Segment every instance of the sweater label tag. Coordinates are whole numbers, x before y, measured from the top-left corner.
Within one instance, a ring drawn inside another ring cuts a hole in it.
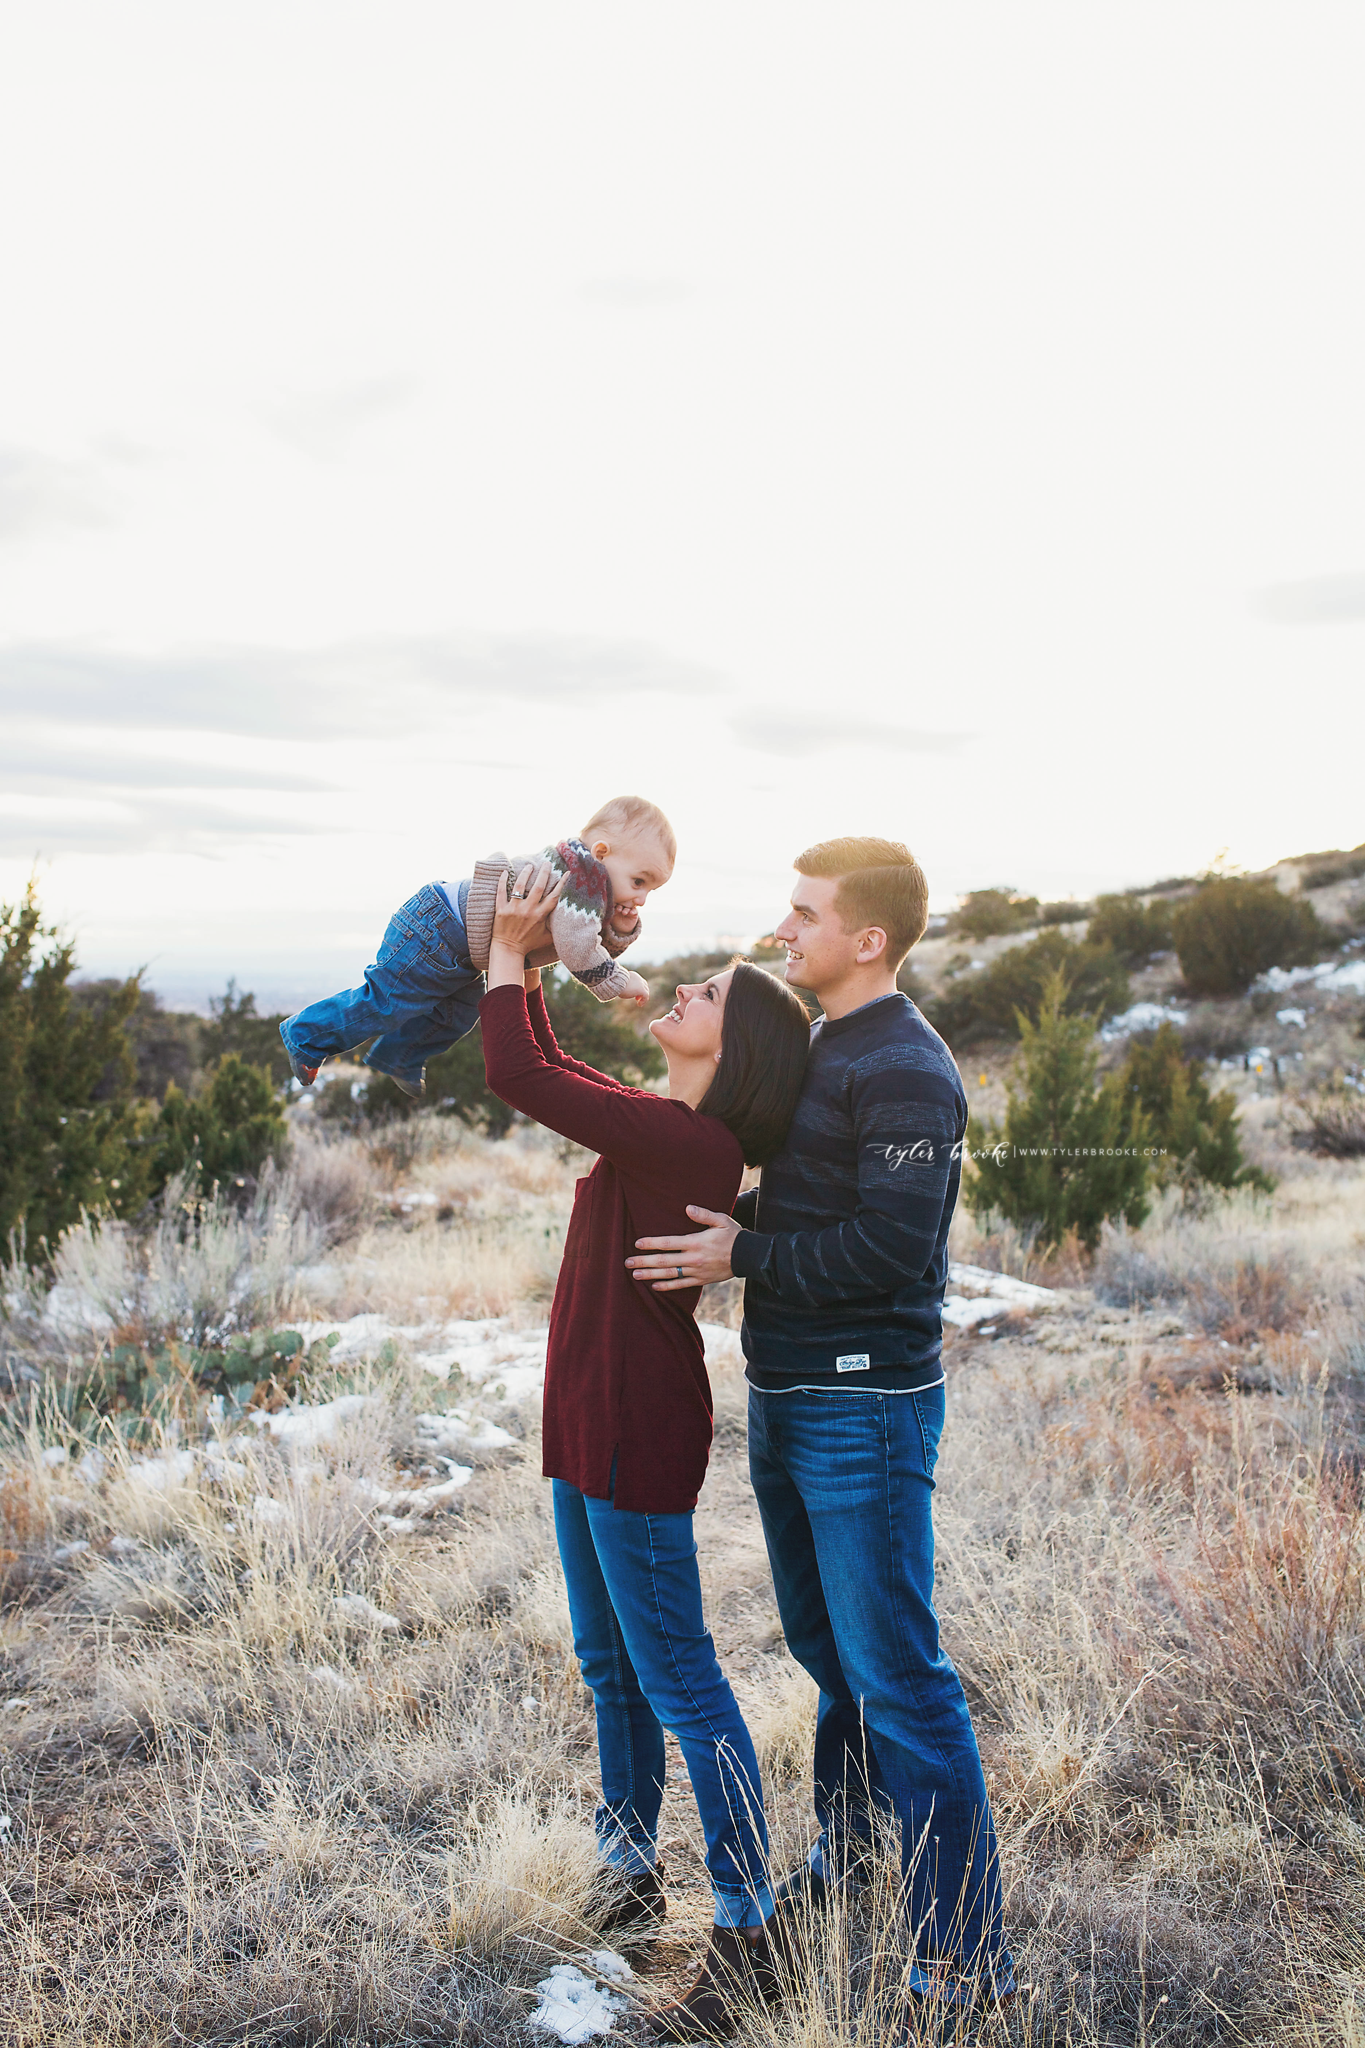
[[[870,1354],[845,1354],[836,1358],[836,1371],[840,1374],[852,1372],[870,1370]]]

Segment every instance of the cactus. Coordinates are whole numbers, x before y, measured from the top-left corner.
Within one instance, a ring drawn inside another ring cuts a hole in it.
[[[137,1344],[121,1344],[97,1359],[78,1390],[77,1405],[137,1426],[143,1420],[182,1412],[215,1395],[223,1395],[236,1407],[284,1401],[297,1393],[308,1377],[327,1369],[339,1337],[335,1332],[306,1346],[301,1332],[293,1328],[235,1333],[224,1349],[200,1348],[172,1340],[154,1351]]]

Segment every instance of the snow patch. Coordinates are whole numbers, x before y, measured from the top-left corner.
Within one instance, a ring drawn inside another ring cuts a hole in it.
[[[40,1319],[60,1336],[71,1338],[86,1335],[106,1335],[114,1330],[113,1319],[89,1300],[78,1287],[60,1284],[50,1289]]]
[[[308,1676],[313,1683],[340,1694],[349,1695],[355,1694],[358,1689],[354,1683],[334,1667],[326,1664],[311,1669]]]
[[[602,1950],[590,1953],[588,1960],[598,1977],[616,1983],[622,1984],[635,1981],[632,1968],[623,1956],[611,1951]]]
[[[536,1987],[540,2003],[530,2017],[530,2025],[552,2033],[565,2043],[580,2044],[595,2036],[609,2034],[613,2028],[615,2015],[627,2009],[628,2001],[597,1983],[574,1965],[557,1965]]]
[[[129,1467],[129,1477],[150,1490],[164,1493],[176,1486],[186,1484],[195,1471],[196,1454],[192,1449],[169,1453],[164,1456],[133,1460]]]
[[[1276,1012],[1277,1022],[1284,1026],[1294,1026],[1301,1029],[1306,1028],[1306,1013],[1302,1008],[1292,1007],[1287,1007]]]
[[[473,1473],[472,1467],[459,1464],[448,1458],[442,1458],[451,1476],[444,1482],[426,1487],[385,1489],[368,1480],[361,1481],[361,1489],[372,1498],[377,1508],[387,1510],[399,1509],[404,1525],[399,1533],[410,1533],[414,1516],[424,1516],[467,1484]],[[399,1530],[393,1513],[382,1513],[378,1520],[392,1530]]]
[[[401,1625],[397,1617],[378,1608],[363,1595],[351,1593],[335,1596],[333,1603],[333,1610],[337,1617],[354,1626],[370,1626],[385,1632],[398,1631]]]
[[[1314,965],[1287,969],[1273,967],[1258,976],[1252,987],[1278,993],[1312,982],[1316,990],[1332,993],[1351,993],[1365,995],[1365,960],[1358,960],[1343,964],[1333,961],[1320,962]]]
[[[987,1322],[1012,1309],[1022,1309],[1037,1312],[1057,1301],[1057,1291],[1019,1280],[1011,1276],[955,1262],[949,1267],[948,1282],[957,1291],[946,1295],[943,1306],[943,1320],[959,1328],[968,1329]]]
[[[419,1437],[424,1447],[438,1451],[445,1449],[489,1450],[506,1447],[515,1440],[510,1432],[485,1417],[472,1415],[468,1407],[461,1407],[442,1415],[431,1413],[418,1414],[416,1420]]]
[[[353,1394],[340,1396],[326,1403],[288,1407],[276,1413],[254,1412],[251,1419],[255,1427],[268,1429],[270,1435],[305,1446],[329,1439],[338,1422],[361,1411],[370,1404],[372,1396]]]
[[[703,1322],[698,1324],[704,1343],[705,1362],[709,1368],[718,1369],[734,1366],[743,1367],[744,1361],[738,1332],[726,1326]]]
[[[1103,1026],[1099,1034],[1102,1041],[1111,1042],[1137,1031],[1158,1029],[1162,1023],[1168,1022],[1181,1027],[1188,1021],[1188,1013],[1175,1007],[1142,1000]]]

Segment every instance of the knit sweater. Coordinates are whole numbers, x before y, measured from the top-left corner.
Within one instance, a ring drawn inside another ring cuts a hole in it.
[[[465,923],[470,954],[474,967],[487,971],[500,879],[505,873],[511,890],[519,873],[530,863],[549,861],[555,878],[565,874],[568,880],[551,916],[550,931],[559,961],[603,1003],[626,995],[628,970],[616,966],[616,959],[640,934],[638,914],[633,929],[625,937],[611,928],[615,897],[607,870],[580,839],[571,838],[543,848],[535,855],[509,857],[497,851],[476,863],[467,896]]]
[[[801,1097],[783,1149],[764,1167],[760,1188],[739,1198],[733,1213],[743,1227],[732,1250],[733,1271],[746,1280],[742,1342],[751,1383],[768,1392],[808,1386],[905,1392],[941,1383],[942,1305],[948,1266],[947,1236],[959,1185],[968,1104],[950,1049],[906,996],[895,992],[814,1027]]]

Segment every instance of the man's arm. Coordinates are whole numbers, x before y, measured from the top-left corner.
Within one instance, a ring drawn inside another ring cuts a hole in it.
[[[813,1307],[882,1295],[921,1277],[933,1255],[959,1145],[960,1104],[947,1075],[874,1059],[854,1083],[854,1118],[858,1155],[858,1200],[854,1217],[816,1232],[764,1233],[692,1206],[687,1214],[707,1226],[695,1235],[637,1241],[637,1250],[646,1255],[627,1260],[637,1280],[651,1281],[661,1292],[732,1276],[757,1279],[787,1301]]]

